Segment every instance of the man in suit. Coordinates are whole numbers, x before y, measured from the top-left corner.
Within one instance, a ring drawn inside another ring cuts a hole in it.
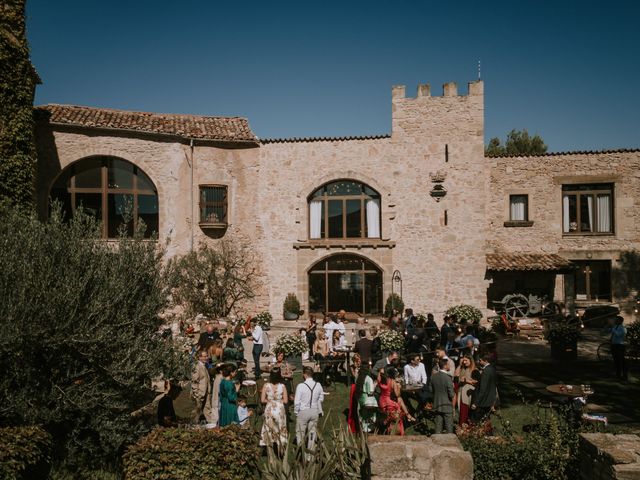
[[[494,365],[489,364],[489,356],[485,353],[479,357],[479,364],[482,369],[479,383],[476,387],[472,398],[471,411],[471,419],[473,423],[479,423],[487,419],[495,406],[497,401],[497,373]]]
[[[208,359],[208,355],[206,350],[201,350],[198,356],[198,360],[192,377],[191,390],[191,394],[195,404],[193,412],[193,420],[195,424],[199,424],[202,416],[205,410],[206,410],[208,414],[210,409],[208,404],[210,400],[210,375],[205,365]]]
[[[201,349],[206,349],[215,342],[214,341],[220,338],[220,335],[215,325],[209,320],[206,324],[206,330],[200,334],[197,345]]]
[[[445,433],[453,433],[453,401],[454,393],[452,377],[446,372],[449,368],[448,359],[442,358],[438,361],[439,370],[432,375],[430,387],[433,397],[433,410],[435,414],[435,434],[443,433],[443,426]]]
[[[452,325],[451,317],[445,315],[444,322],[440,330],[441,339],[439,344],[443,347],[446,347],[447,343],[449,340],[449,334],[454,332]]]
[[[374,379],[378,374],[381,369],[385,369],[389,366],[395,366],[399,358],[398,352],[391,352],[388,356],[381,359],[376,362],[372,370],[372,375],[373,373]]]
[[[366,330],[362,329],[358,331],[359,339],[355,343],[354,352],[359,354],[363,363],[368,364],[372,361],[372,348],[373,340],[366,338]]]

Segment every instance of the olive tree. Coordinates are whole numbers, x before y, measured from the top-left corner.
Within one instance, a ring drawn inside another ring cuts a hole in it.
[[[210,245],[202,242],[197,249],[183,256],[172,259],[169,266],[174,303],[184,306],[186,315],[194,316],[200,314],[213,318],[225,317],[234,312],[245,302],[255,298],[256,292],[261,285],[259,265],[256,256],[248,243],[242,240],[224,238]]]
[[[59,212],[54,212],[47,223],[0,206],[0,366],[0,424],[19,425],[41,424],[53,435],[56,459],[72,466],[90,465],[96,467],[115,463],[124,446],[149,429],[144,418],[132,414],[152,400],[151,379],[158,376],[185,378],[189,362],[171,341],[157,334],[161,321],[158,314],[165,308],[168,297],[160,251],[155,243],[139,238],[123,238],[107,243],[99,239],[99,226],[89,217],[78,214],[66,224]]]

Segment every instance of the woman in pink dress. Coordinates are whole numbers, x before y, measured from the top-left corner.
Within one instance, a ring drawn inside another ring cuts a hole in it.
[[[377,384],[380,388],[379,406],[381,411],[386,414],[387,433],[393,433],[392,430],[400,435],[404,435],[404,431],[403,418],[406,416],[410,421],[414,419],[408,412],[405,405],[393,399],[392,397],[400,398],[399,393],[400,387],[394,380],[388,377],[384,369],[379,369]]]

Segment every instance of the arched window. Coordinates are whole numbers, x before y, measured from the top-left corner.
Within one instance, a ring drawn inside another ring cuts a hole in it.
[[[382,271],[372,262],[360,256],[351,254],[336,254],[318,262],[309,271],[309,312],[335,312],[341,309],[362,314],[382,314]]]
[[[102,223],[102,237],[113,238],[118,236],[118,229],[123,224],[128,234],[132,235],[141,219],[146,227],[144,236],[148,238],[159,229],[158,200],[157,189],[149,177],[140,169],[130,162],[112,157],[101,156],[87,158],[74,163],[61,173],[51,188],[51,199],[61,202],[66,215],[70,217],[81,205],[85,213],[92,215]]]
[[[326,184],[315,191],[309,198],[309,239],[380,238],[381,234],[380,225],[380,194],[370,187],[363,183],[351,180],[341,180]]]

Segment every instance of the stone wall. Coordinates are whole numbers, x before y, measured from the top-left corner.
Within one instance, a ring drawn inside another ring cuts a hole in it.
[[[640,436],[629,434],[614,435],[602,433],[580,434],[580,479],[585,480],[640,480]]]
[[[443,434],[428,437],[422,436],[368,436],[368,443],[372,462],[371,467],[373,480],[390,480],[394,479],[413,480],[471,480],[473,476],[473,462],[470,452],[465,452],[455,434]]]
[[[640,249],[640,157],[639,152],[614,152],[572,153],[542,156],[486,158],[490,169],[490,194],[487,202],[488,246],[489,252],[512,252],[555,253],[572,260],[612,260],[612,269],[617,269],[621,252]],[[562,184],[579,184],[614,183],[614,215],[613,219],[614,233],[610,235],[563,235],[562,221]],[[509,219],[509,197],[513,194],[528,194],[530,226],[512,227],[504,226]],[[614,300],[623,300],[624,296],[614,291]],[[562,299],[562,289],[557,289],[556,294]]]
[[[37,194],[40,211],[45,216],[50,185],[61,170],[81,159],[95,155],[111,155],[133,162],[153,180],[159,193],[160,240],[167,243],[167,257],[187,252],[201,243],[219,241],[198,226],[198,186],[208,183],[229,186],[229,225],[224,237],[250,241],[260,264],[264,288],[242,314],[268,309],[278,318],[287,292],[296,292],[303,310],[308,311],[308,270],[317,262],[335,253],[352,253],[369,259],[383,271],[383,302],[390,293],[393,270],[402,272],[404,303],[420,313],[433,312],[439,320],[446,308],[462,302],[485,307],[490,280],[486,276],[486,252],[557,252],[569,259],[608,259],[615,265],[621,252],[640,248],[640,152],[562,154],[536,157],[484,158],[484,102],[482,82],[472,82],[467,95],[458,95],[455,83],[445,84],[443,96],[431,96],[428,85],[419,85],[416,98],[406,98],[404,86],[392,88],[392,135],[368,138],[265,141],[256,146],[212,143],[135,132],[40,124],[37,132],[39,161]],[[308,196],[323,184],[342,179],[360,180],[381,194],[381,239],[309,240]],[[561,184],[580,182],[614,182],[615,234],[605,236],[562,236]],[[529,194],[530,227],[507,228],[509,194]],[[430,195],[437,179],[447,192],[439,202]],[[562,284],[555,289],[561,297]]]
[[[354,253],[370,259],[383,270],[383,299],[391,293],[391,275],[396,268],[402,273],[404,303],[419,312],[443,312],[447,307],[463,302],[483,305],[486,289],[484,278],[485,225],[484,214],[486,172],[483,154],[483,106],[482,83],[472,83],[469,96],[457,96],[450,87],[446,97],[429,97],[423,85],[416,98],[405,98],[404,87],[395,87],[392,94],[393,130],[391,138],[305,141],[284,141],[263,144],[260,150],[259,205],[263,211],[261,221],[269,251],[271,298],[271,311],[278,311],[287,292],[296,292],[306,311],[308,298],[307,270],[318,260],[335,253]],[[308,195],[325,183],[340,179],[352,179],[364,182],[379,192],[382,198],[382,241],[309,242],[308,237]],[[439,203],[429,195],[432,185],[430,174],[442,172],[447,194]]]

